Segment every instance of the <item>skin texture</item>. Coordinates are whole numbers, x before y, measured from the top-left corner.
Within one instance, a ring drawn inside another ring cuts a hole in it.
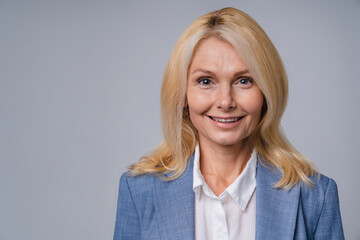
[[[231,44],[225,41],[214,38],[209,38],[201,42],[196,51],[189,69],[188,75],[187,102],[191,121],[198,131],[201,156],[200,161],[200,168],[206,182],[216,195],[220,195],[241,173],[251,155],[251,148],[247,142],[247,137],[251,135],[258,124],[261,116],[261,111],[263,103],[263,94],[248,71],[247,67]]]

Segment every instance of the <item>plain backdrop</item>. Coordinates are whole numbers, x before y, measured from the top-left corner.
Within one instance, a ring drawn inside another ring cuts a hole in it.
[[[258,21],[273,41],[284,61],[289,77],[289,101],[282,123],[287,136],[296,147],[316,164],[322,173],[335,179],[338,185],[344,229],[347,240],[360,239],[360,231],[358,219],[360,215],[359,159],[360,111],[359,102],[360,78],[360,1],[306,0],[299,1],[279,0],[237,1],[199,0],[165,1],[109,0],[26,0],[0,0],[0,240],[18,240],[22,239],[51,240],[77,239],[81,240],[112,239],[114,227],[119,178],[128,165],[136,161],[160,142],[162,138],[160,124],[159,97],[163,71],[176,40],[189,24],[199,16],[213,10],[228,6],[233,6],[245,11]]]

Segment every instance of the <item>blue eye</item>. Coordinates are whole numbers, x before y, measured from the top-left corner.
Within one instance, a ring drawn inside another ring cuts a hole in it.
[[[198,80],[199,84],[204,85],[210,85],[211,84],[211,80],[207,78],[201,78]]]
[[[250,78],[241,78],[238,82],[239,84],[244,85],[248,85],[253,83],[253,80]]]

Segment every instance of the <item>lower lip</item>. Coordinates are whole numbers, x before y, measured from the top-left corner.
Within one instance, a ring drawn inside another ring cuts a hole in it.
[[[235,122],[227,123],[223,122],[219,122],[214,120],[209,117],[209,118],[212,122],[214,124],[218,127],[225,129],[231,129],[237,127],[240,123],[243,118],[243,117],[237,121]]]

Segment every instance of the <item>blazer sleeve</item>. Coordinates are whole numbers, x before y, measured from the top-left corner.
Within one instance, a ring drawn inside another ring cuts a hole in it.
[[[329,182],[326,190],[325,195],[323,206],[319,219],[315,233],[315,239],[318,240],[340,240],[344,239],[344,236],[342,224],[340,212],[337,185],[333,179],[329,179]]]
[[[124,172],[120,180],[118,198],[117,210],[115,228],[114,236],[113,240],[124,240],[141,239],[140,223],[139,219],[131,193],[126,175]]]

